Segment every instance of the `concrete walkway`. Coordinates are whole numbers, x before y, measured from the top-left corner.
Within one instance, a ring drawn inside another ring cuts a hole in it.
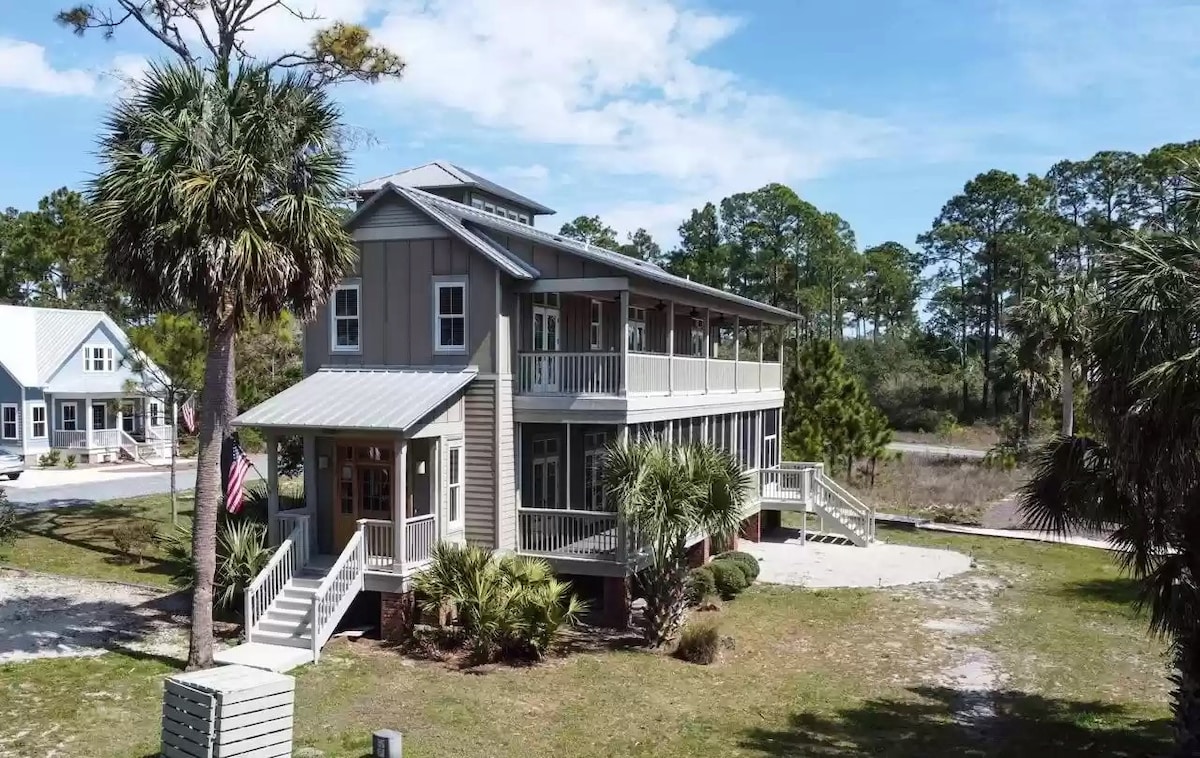
[[[1072,535],[1063,535],[1044,531],[1009,529],[999,529],[929,522],[916,524],[918,529],[968,535],[984,536],[1062,544],[1109,550],[1115,550],[1112,544],[1103,539]]]
[[[956,551],[876,542],[866,548],[814,542],[801,543],[798,530],[780,530],[763,542],[742,541],[739,548],[760,559],[759,581],[812,588],[870,588],[896,586],[939,581],[970,570],[972,562],[970,557]]]

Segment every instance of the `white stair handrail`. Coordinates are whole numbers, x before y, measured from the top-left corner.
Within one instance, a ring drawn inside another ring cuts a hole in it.
[[[302,569],[307,561],[307,521],[298,519],[288,537],[282,542],[264,568],[244,591],[244,626],[246,642],[252,641],[254,627],[297,572]]]
[[[831,478],[825,475],[823,471],[818,471],[815,477],[815,482],[838,501],[838,505],[843,512],[842,517],[851,522],[861,533],[863,538],[868,542],[875,539],[875,510],[865,504]]]
[[[318,661],[320,650],[331,635],[337,623],[355,597],[363,589],[366,558],[362,527],[350,539],[312,598],[309,619],[310,623],[311,649],[314,663]]]

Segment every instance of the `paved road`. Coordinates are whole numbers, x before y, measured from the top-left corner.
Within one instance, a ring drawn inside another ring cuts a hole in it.
[[[889,450],[906,454],[940,457],[948,457],[970,459],[981,459],[986,455],[986,451],[953,446],[918,443],[893,442],[888,445]]]
[[[86,481],[78,481],[86,470],[41,472],[32,486],[26,486],[24,478],[16,483],[0,482],[8,497],[20,510],[29,511],[44,510],[170,492],[170,474],[167,468],[142,469],[101,470]],[[195,466],[179,466],[176,477],[178,491],[190,491],[195,485]],[[251,456],[256,468],[266,474],[265,456]],[[56,478],[64,479],[63,483],[50,483]],[[252,469],[250,478],[257,478]]]

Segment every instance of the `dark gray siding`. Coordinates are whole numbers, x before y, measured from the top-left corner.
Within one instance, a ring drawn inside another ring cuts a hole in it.
[[[354,276],[361,279],[361,352],[351,354],[330,352],[330,326],[328,305],[322,307],[305,330],[305,366],[308,373],[326,365],[401,366],[434,365],[476,365],[485,373],[493,371],[492,344],[496,313],[495,268],[491,263],[456,239],[358,242],[360,253]],[[435,276],[467,276],[467,352],[456,354],[435,353],[433,337],[433,289]]]
[[[15,381],[7,371],[0,369],[0,404],[15,404],[17,416],[17,439],[0,439],[0,447],[10,448],[14,452],[22,452],[22,442],[25,437],[25,408],[23,387]]]
[[[496,546],[496,484],[497,462],[496,437],[496,391],[493,381],[477,379],[468,386],[465,397],[465,463],[464,496],[465,534],[468,542],[491,548]]]

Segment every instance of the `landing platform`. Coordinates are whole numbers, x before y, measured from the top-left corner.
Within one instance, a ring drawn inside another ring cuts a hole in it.
[[[256,643],[246,643],[215,653],[214,658],[215,663],[226,665],[241,665],[259,669],[282,673],[312,661],[311,651],[302,648]]]

